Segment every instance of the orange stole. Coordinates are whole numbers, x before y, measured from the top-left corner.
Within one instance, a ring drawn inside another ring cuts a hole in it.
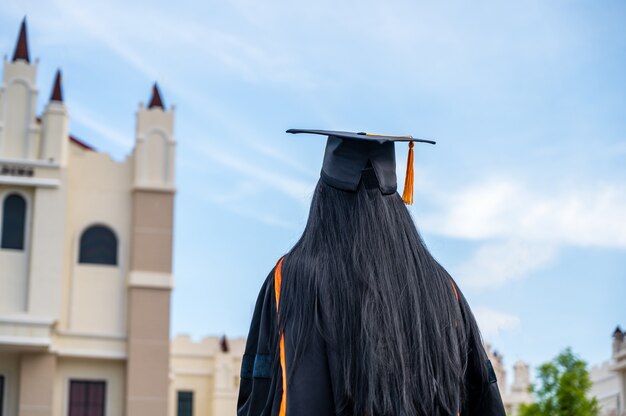
[[[279,416],[286,416],[287,387],[286,366],[285,345],[284,332],[280,339],[280,361],[282,372],[282,395]],[[279,307],[282,278],[281,272],[282,268],[283,258],[281,258],[276,265],[274,276],[274,284],[277,314]]]

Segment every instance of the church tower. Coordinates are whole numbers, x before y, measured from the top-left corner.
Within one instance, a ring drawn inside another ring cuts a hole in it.
[[[3,79],[0,88],[0,157],[4,159],[22,160],[38,158],[39,136],[39,128],[36,117],[36,110],[38,90],[36,86],[37,62],[31,62],[28,44],[26,24],[26,17],[21,24],[20,30],[12,58],[9,62],[5,56],[3,64]]]
[[[68,123],[68,113],[65,105],[63,101],[62,84],[62,77],[60,69],[58,69],[55,77],[54,84],[49,101],[45,108],[42,119],[42,142],[40,146],[39,158],[63,166],[67,165],[67,156],[69,144],[67,138],[69,134]]]
[[[126,415],[144,415],[166,416],[169,385],[169,367],[170,297],[173,284],[172,271],[172,241],[174,198],[174,159],[175,141],[173,135],[174,109],[166,109],[157,84],[155,82],[148,107],[141,104],[136,116],[136,141],[134,153],[130,274],[128,292],[128,350]]]
[[[158,85],[155,83],[152,89],[152,96],[146,109],[141,103],[136,116],[136,142],[134,154],[135,160],[134,179],[136,188],[166,191],[173,189],[174,179],[174,168],[173,170],[175,143],[173,136],[173,129],[174,109],[166,110]]]
[[[0,414],[15,415],[83,414],[86,409],[99,414],[167,416],[169,391],[170,319],[170,298],[172,286],[172,245],[175,184],[174,177],[175,142],[173,129],[174,110],[165,106],[159,87],[154,84],[148,105],[141,105],[136,114],[135,144],[132,154],[123,160],[117,161],[69,133],[69,112],[65,102],[62,72],[57,70],[49,96],[47,86],[42,109],[38,114],[37,63],[31,59],[25,18],[21,23],[13,56],[5,58],[0,83]]]

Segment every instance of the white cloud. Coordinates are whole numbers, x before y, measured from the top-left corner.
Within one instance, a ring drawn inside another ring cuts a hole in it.
[[[626,249],[626,187],[606,183],[595,186],[578,183],[576,188],[567,188],[562,184],[553,184],[546,190],[533,189],[520,180],[503,177],[472,184],[455,193],[445,195],[432,189],[425,189],[426,197],[436,203],[432,213],[420,217],[420,225],[427,232],[454,238],[474,241],[478,243],[469,259],[455,267],[456,275],[469,287],[480,289],[500,287],[511,281],[522,279],[547,266],[557,257],[560,250],[565,246],[597,247]]]
[[[566,244],[570,245],[626,248],[626,187],[608,183],[596,185],[579,183],[575,189],[565,189],[557,184],[542,192],[533,190],[519,180],[498,178],[471,185],[458,192],[447,195],[436,192],[430,194],[437,203],[438,211],[423,218],[421,224],[427,231],[451,237],[474,240],[499,239],[559,245]]]
[[[556,248],[551,245],[527,241],[507,241],[502,243],[490,243],[479,246],[471,259],[457,268],[457,274],[460,281],[465,285],[476,288],[497,287],[502,285],[509,281],[524,278],[528,273],[546,266],[557,254]]]
[[[182,62],[193,61],[196,65],[214,67],[216,63],[231,73],[236,74],[246,81],[267,83],[272,82],[286,84],[293,88],[309,88],[319,83],[305,66],[298,65],[289,55],[282,53],[275,43],[265,41],[265,36],[255,37],[239,28],[223,31],[199,19],[195,15],[185,16],[183,9],[177,18],[156,8],[148,9],[144,6],[136,7],[127,3],[122,7],[113,7],[107,3],[105,7],[97,3],[78,2],[74,0],[56,0],[57,10],[63,20],[75,22],[80,28],[81,34],[98,41],[141,73],[151,79],[164,78],[157,75],[164,74],[160,66],[151,61],[150,57],[155,58],[153,51],[158,50],[160,56],[170,56]],[[137,30],[137,21],[150,28],[166,28],[167,36],[156,36],[152,30]],[[172,85],[179,84],[171,81]]]
[[[482,334],[484,338],[492,338],[498,336],[501,332],[514,330],[520,327],[521,323],[519,316],[499,311],[483,306],[479,306],[472,309],[475,316]]]

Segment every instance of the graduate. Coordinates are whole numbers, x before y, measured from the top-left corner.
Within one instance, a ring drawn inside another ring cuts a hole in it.
[[[291,129],[288,133],[305,133],[326,136],[327,143],[320,178],[313,195],[308,221],[300,239],[288,253],[280,259],[263,284],[255,307],[242,364],[237,416],[505,416],[495,374],[484,350],[479,329],[468,303],[452,277],[433,257],[424,244],[405,205],[413,203],[413,143],[435,143],[409,136],[389,136],[335,131]],[[395,142],[409,142],[407,176],[402,196],[397,192]]]

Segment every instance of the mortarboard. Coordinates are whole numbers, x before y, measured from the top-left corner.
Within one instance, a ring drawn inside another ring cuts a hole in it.
[[[409,142],[409,148],[405,184],[402,197],[405,203],[409,205],[413,203],[413,142],[435,144],[435,141],[415,138],[411,136],[393,136],[339,131],[296,129],[290,129],[285,132],[295,134],[302,133],[328,136],[321,173],[321,179],[330,186],[347,191],[356,191],[364,170],[370,167],[374,170],[380,191],[384,194],[390,194],[396,192],[397,186],[395,152],[395,142]]]

